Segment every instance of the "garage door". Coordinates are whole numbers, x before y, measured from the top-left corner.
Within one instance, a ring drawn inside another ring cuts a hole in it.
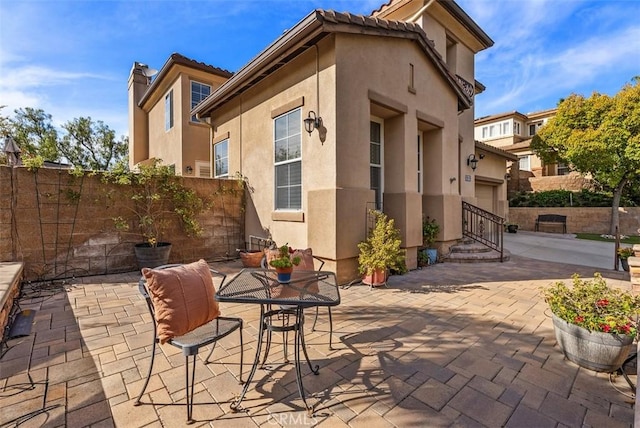
[[[494,213],[496,212],[495,205],[494,193],[495,186],[484,184],[480,184],[476,183],[475,189],[475,193],[477,200],[477,206],[487,211]]]

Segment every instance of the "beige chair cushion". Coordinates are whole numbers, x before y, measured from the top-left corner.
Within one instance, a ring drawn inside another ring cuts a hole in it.
[[[294,270],[315,270],[314,265],[314,260],[311,247],[306,249],[297,249],[290,253],[290,258],[292,259],[295,257],[300,257],[301,261],[298,265],[294,265]],[[271,269],[270,261],[278,257],[279,251],[278,249],[265,249],[264,252],[266,257],[267,267]]]
[[[219,305],[215,298],[215,289],[209,267],[203,259],[196,262],[164,269],[142,269],[154,308],[158,331],[158,336],[160,343],[164,343],[173,338],[184,334],[214,319],[220,315]]]

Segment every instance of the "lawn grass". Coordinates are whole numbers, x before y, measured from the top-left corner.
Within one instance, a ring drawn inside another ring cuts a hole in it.
[[[611,239],[603,238],[600,234],[588,233],[577,233],[576,236],[579,239],[594,240],[598,241],[611,242],[615,242],[615,239]],[[620,240],[621,243],[630,244],[640,244],[640,236],[632,235]]]

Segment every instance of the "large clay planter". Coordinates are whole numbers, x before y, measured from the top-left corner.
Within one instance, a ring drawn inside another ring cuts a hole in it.
[[[362,280],[363,284],[372,286],[373,287],[382,286],[386,284],[386,270],[376,270],[370,275],[365,275]]]
[[[634,336],[630,335],[623,335],[599,332],[591,332],[577,325],[568,323],[552,313],[552,316],[556,339],[566,358],[582,367],[599,372],[613,373],[620,368],[632,349]]]
[[[257,268],[261,266],[261,261],[264,256],[264,252],[259,250],[253,250],[251,251],[242,251],[239,253],[243,266],[247,268]]]
[[[156,247],[152,247],[147,243],[136,244],[134,247],[135,254],[137,259],[139,268],[141,269],[145,267],[152,268],[167,264],[168,262],[171,250],[171,244],[166,242],[159,242]]]

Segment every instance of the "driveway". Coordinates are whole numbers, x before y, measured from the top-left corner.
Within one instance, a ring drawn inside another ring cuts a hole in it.
[[[589,240],[577,239],[574,234],[559,234],[524,231],[520,231],[514,234],[504,233],[505,248],[513,255],[539,260],[578,265],[610,270],[614,269],[615,253],[615,243]]]

